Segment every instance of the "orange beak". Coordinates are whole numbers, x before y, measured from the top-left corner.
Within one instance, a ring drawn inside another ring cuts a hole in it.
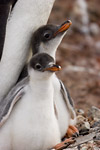
[[[46,67],[44,71],[52,71],[50,72],[60,71],[61,70],[61,66],[54,64],[50,66],[47,67],[47,69]]]
[[[69,20],[68,20],[62,24],[59,29],[55,32],[54,36],[58,35],[58,34],[67,30],[72,24],[73,23]]]

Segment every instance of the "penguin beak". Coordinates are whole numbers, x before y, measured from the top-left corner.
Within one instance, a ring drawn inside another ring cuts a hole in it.
[[[54,36],[56,36],[60,33],[65,32],[72,24],[73,23],[69,20],[68,20],[64,22],[58,29],[54,34]]]
[[[52,71],[50,72],[60,71],[61,70],[61,66],[54,64],[50,65],[49,65],[43,70],[46,71]]]

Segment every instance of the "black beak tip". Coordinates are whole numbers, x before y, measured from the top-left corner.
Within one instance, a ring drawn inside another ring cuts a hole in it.
[[[63,23],[62,23],[61,27],[62,26],[67,23],[72,23],[72,21],[70,20],[68,20]]]

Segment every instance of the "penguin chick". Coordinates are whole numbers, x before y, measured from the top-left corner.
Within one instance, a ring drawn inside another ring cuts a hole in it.
[[[56,62],[55,57],[57,49],[61,42],[61,41],[66,33],[66,32],[72,23],[69,19],[62,24],[58,26],[59,25],[46,25],[41,27],[37,30],[35,32],[33,35],[32,40],[32,49],[33,55],[37,53],[41,53],[44,52],[48,54],[53,57]],[[65,88],[62,82],[62,81],[59,80],[55,74],[52,79],[54,90],[54,98],[55,106],[57,110],[58,116],[58,120],[61,134],[62,138],[64,137],[67,131],[67,130],[71,132],[73,134],[77,132],[78,132],[76,128],[74,128],[74,131],[72,126],[73,125],[76,123],[76,116],[75,111],[73,105],[73,101],[69,94],[68,90],[66,89]],[[68,129],[69,125],[71,127],[71,131],[69,130]]]
[[[33,56],[29,63],[28,68],[28,77],[24,79],[15,86],[10,92],[7,97],[0,102],[0,127],[1,125],[0,132],[0,150],[32,150],[47,150],[51,148],[60,142],[61,137],[58,123],[57,118],[54,107],[54,98],[53,100],[54,89],[52,81],[53,76],[55,71],[60,71],[61,67],[55,64],[53,58],[47,54],[43,53],[41,53]]]

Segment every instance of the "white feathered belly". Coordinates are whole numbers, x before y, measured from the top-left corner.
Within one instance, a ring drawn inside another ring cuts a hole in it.
[[[60,134],[58,124],[55,116],[51,111],[51,115],[50,113],[51,109],[50,111],[46,106],[46,103],[42,108],[42,104],[38,105],[35,104],[34,106],[29,103],[25,103],[25,101],[21,100],[14,108],[10,117],[3,127],[1,128],[0,135],[1,144],[0,146],[0,150],[46,150],[51,148],[55,145],[60,142]],[[5,141],[6,139],[6,143]]]
[[[58,98],[56,98],[55,104],[56,102],[56,107],[58,115],[58,122],[60,130],[61,136],[61,137],[65,137],[64,136],[67,132],[68,127],[70,122],[70,115],[66,107],[66,105],[60,94],[59,94]],[[57,96],[56,94],[55,98]]]

